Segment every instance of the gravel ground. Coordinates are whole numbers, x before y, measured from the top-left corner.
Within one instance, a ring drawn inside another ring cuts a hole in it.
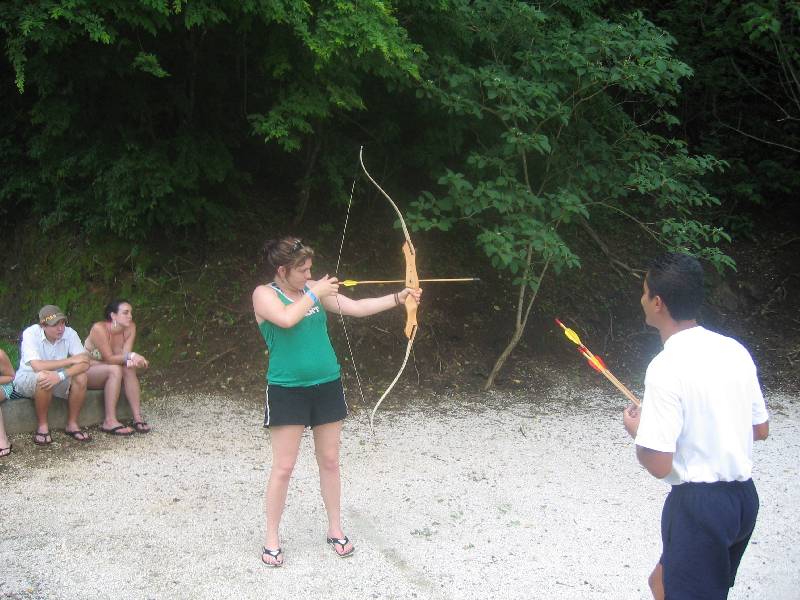
[[[659,514],[668,487],[637,468],[632,445],[621,427],[621,401],[606,389],[539,392],[431,396],[402,411],[390,411],[391,398],[376,418],[376,435],[371,437],[364,411],[346,422],[343,441],[344,528],[358,547],[355,556],[340,561],[324,543],[326,527],[310,440],[304,440],[282,524],[286,566],[270,570],[259,563],[263,526],[263,491],[270,454],[267,435],[262,428],[260,399],[218,395],[162,397],[144,405],[154,431],[146,436],[114,438],[95,431],[95,442],[84,448],[58,432],[51,448],[35,448],[27,436],[14,436],[15,454],[0,463],[0,598],[261,598],[271,594],[286,598],[470,599],[474,598],[619,599],[649,598],[646,578],[659,556]],[[758,525],[730,598],[798,599],[797,574],[800,570],[800,478],[798,474],[800,403],[778,393],[768,397],[772,419],[770,440],[756,445],[756,482],[763,502]]]

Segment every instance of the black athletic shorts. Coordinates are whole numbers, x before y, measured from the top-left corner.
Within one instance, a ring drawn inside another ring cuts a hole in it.
[[[738,568],[754,528],[759,506],[759,500],[753,480],[742,481],[705,483],[687,483],[673,486],[664,504],[661,523],[663,547],[661,562],[663,569],[663,581],[667,598],[697,598],[722,600],[727,598],[729,588],[733,586]]]
[[[266,392],[264,427],[287,425],[303,425],[307,427],[312,427],[342,420],[347,416],[347,408],[341,378],[330,382],[304,387],[285,387],[277,385],[268,385]]]

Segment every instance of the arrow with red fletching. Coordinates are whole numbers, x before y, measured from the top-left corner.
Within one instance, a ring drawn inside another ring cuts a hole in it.
[[[584,345],[575,331],[565,326],[557,317],[555,321],[563,330],[567,338],[578,346],[578,351],[584,356],[591,367],[602,374],[633,403],[637,407],[641,405],[640,400],[623,384],[610,371],[600,357],[594,354]]]

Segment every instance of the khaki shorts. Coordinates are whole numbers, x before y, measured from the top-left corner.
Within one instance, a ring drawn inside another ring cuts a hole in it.
[[[21,396],[33,398],[35,393],[37,382],[37,373],[26,371],[24,372],[17,372],[13,383],[15,392]],[[53,396],[66,399],[69,397],[71,379],[68,377],[63,381],[59,382],[52,390]]]

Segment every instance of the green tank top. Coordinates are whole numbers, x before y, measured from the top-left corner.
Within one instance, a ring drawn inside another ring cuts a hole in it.
[[[259,328],[269,350],[269,362],[266,378],[268,383],[288,387],[304,387],[334,381],[340,377],[340,367],[328,335],[326,313],[320,302],[316,301],[301,321],[291,328],[281,328],[266,320],[259,324]],[[289,306],[293,301],[284,295],[277,285],[271,282],[270,287],[275,290],[282,303]]]

